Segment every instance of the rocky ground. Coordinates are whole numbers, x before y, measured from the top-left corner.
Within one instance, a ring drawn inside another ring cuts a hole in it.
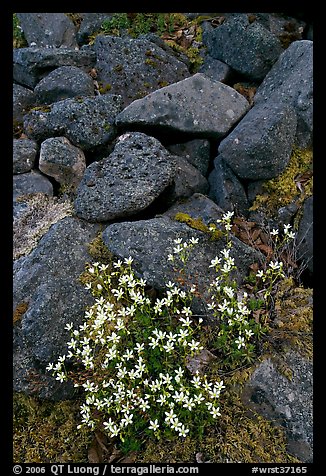
[[[139,23],[129,14],[129,30],[110,13],[65,14],[61,13],[17,13],[15,17],[15,46],[13,56],[13,105],[14,315],[14,389],[17,395],[43,402],[74,399],[74,387],[60,384],[44,370],[48,363],[64,353],[69,334],[65,329],[67,322],[82,323],[84,310],[92,298],[79,280],[86,263],[108,251],[121,259],[132,255],[137,271],[156,289],[162,289],[171,276],[165,258],[175,237],[198,236],[198,254],[189,271],[198,273],[203,289],[209,283],[206,267],[221,247],[218,241],[212,242],[198,225],[217,221],[225,211],[234,211],[237,225],[233,227],[234,250],[240,283],[249,273],[252,265],[263,256],[268,257],[262,231],[291,224],[297,233],[295,283],[279,300],[272,337],[277,344],[258,356],[241,388],[240,399],[245,408],[284,432],[287,450],[280,456],[267,449],[263,457],[267,462],[312,461],[312,365],[311,330],[313,257],[312,240],[313,208],[312,181],[313,101],[312,58],[313,40],[312,25],[300,14],[251,13],[235,14],[177,14],[169,28],[147,32],[145,23]],[[57,463],[45,452],[36,454],[25,448],[22,458],[28,463],[42,457]],[[259,457],[239,451],[232,459],[239,462],[252,462]],[[173,455],[174,461],[197,461],[195,447],[189,455]],[[227,461],[230,456],[227,452],[214,455],[215,461]],[[87,448],[85,455],[69,456],[87,462]]]

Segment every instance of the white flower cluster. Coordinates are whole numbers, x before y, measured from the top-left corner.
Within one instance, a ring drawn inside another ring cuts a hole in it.
[[[72,322],[65,326],[72,336],[67,345],[69,350],[67,354],[59,358],[56,364],[49,364],[47,368],[61,383],[69,378],[69,372],[64,368],[68,358],[83,365],[86,377],[83,382],[75,382],[76,387],[81,386],[85,393],[85,402],[81,407],[82,424],[94,429],[102,422],[107,433],[112,437],[120,436],[122,440],[136,421],[142,420],[148,429],[158,437],[164,428],[172,430],[183,438],[189,433],[193,412],[198,416],[204,413],[214,419],[221,415],[217,401],[221,391],[224,387],[223,382],[209,382],[206,376],[197,375],[193,377],[179,365],[185,364],[187,356],[196,354],[204,348],[196,337],[201,325],[202,319],[193,320],[189,296],[174,283],[168,281],[165,296],[152,302],[146,294],[146,282],[142,279],[137,278],[131,268],[132,258],[115,261],[111,272],[106,265],[94,263],[87,268],[91,280],[85,285],[97,297],[94,304],[85,312],[85,322],[75,330]],[[103,295],[105,289],[108,294],[99,296],[99,290]]]

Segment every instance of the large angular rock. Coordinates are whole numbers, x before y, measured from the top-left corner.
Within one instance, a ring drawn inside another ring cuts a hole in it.
[[[72,145],[66,137],[58,137],[56,138],[50,138],[46,140],[41,144],[39,162],[39,170],[45,174],[51,176],[59,183],[74,187],[77,187],[81,179],[86,168],[86,161],[85,156],[82,150]]]
[[[50,73],[37,84],[34,90],[38,104],[49,104],[77,96],[94,96],[94,84],[92,78],[82,70],[75,66],[63,66],[56,69]]]
[[[29,46],[46,47],[59,47],[64,46],[73,48],[77,47],[75,26],[71,20],[63,13],[17,13],[21,28],[23,29],[24,35],[29,45]]]
[[[67,352],[66,342],[70,339],[69,332],[64,328],[67,323],[73,322],[75,327],[82,323],[84,313],[86,306],[91,304],[92,298],[90,294],[79,281],[79,277],[90,258],[87,251],[87,244],[96,236],[97,226],[80,221],[76,218],[67,217],[52,226],[48,232],[41,239],[37,247],[26,257],[21,258],[14,263],[13,284],[14,312],[24,303],[26,309],[17,322],[14,329],[13,375],[15,391],[21,391],[29,394],[34,393],[43,398],[67,398],[72,396],[72,388],[58,383],[45,369],[49,362],[53,362],[60,356]],[[39,386],[35,389],[33,383],[36,374]]]
[[[18,174],[28,172],[33,168],[38,150],[37,142],[27,139],[13,139],[13,173]]]
[[[297,257],[307,268],[312,275],[313,271],[313,197],[311,196],[305,200],[303,208],[303,214],[299,226],[298,232],[296,238],[296,245],[298,249],[297,253]]]
[[[43,141],[51,137],[65,135],[74,145],[86,150],[103,145],[114,139],[116,135],[116,128],[114,125],[115,116],[121,111],[121,97],[116,95],[98,96],[93,98],[85,97],[81,97],[63,100],[53,104],[47,112],[40,110],[35,110],[26,115],[24,119],[24,128],[27,136],[38,141]]]
[[[40,192],[50,196],[54,195],[53,194],[53,187],[51,182],[43,175],[37,171],[32,170],[32,171],[13,176],[13,199],[16,200],[20,196],[33,193],[38,193]]]
[[[284,357],[287,365],[292,373],[292,379],[290,380],[280,373],[271,359],[264,360],[253,373],[247,384],[243,396],[244,401],[251,407],[266,418],[285,428],[288,440],[287,450],[305,463],[312,462],[313,424],[313,383],[312,362],[293,351],[289,351]]]
[[[259,23],[255,21],[251,23],[246,14],[236,14],[227,18],[220,26],[209,32],[205,35],[205,42],[208,47],[208,52],[212,57],[222,61],[238,72],[252,80],[262,80],[271,68],[282,52],[282,48],[279,39]]]
[[[97,57],[96,67],[97,73],[97,79],[104,89],[109,88],[110,93],[122,94],[124,106],[126,106],[134,100],[160,88],[163,85],[174,83],[188,77],[190,74],[187,67],[175,57],[150,41],[143,39],[138,39],[122,38],[114,36],[100,36],[96,37],[94,47]]]
[[[245,190],[242,184],[229,166],[225,162],[222,156],[220,154],[214,161],[214,168],[209,177],[210,190],[209,195],[224,211],[234,211],[236,215],[247,216],[248,212],[249,204]]]
[[[32,107],[35,101],[35,96],[33,92],[29,89],[17,84],[13,84],[13,119],[14,123],[19,123],[23,121],[23,117],[28,111],[30,107]]]
[[[157,218],[133,222],[114,223],[108,226],[102,234],[104,242],[110,251],[121,258],[131,256],[134,260],[136,270],[147,280],[149,284],[159,289],[165,289],[165,285],[169,280],[173,281],[177,278],[172,266],[167,260],[167,256],[172,252],[175,245],[174,241],[177,237],[188,241],[191,237],[199,238],[199,243],[194,249],[186,267],[186,276],[188,280],[195,280],[203,296],[207,296],[208,285],[214,277],[214,272],[209,266],[211,260],[215,258],[225,246],[224,237],[213,242],[208,234],[189,227],[184,223],[180,223],[172,220],[166,216]],[[260,254],[234,237],[233,241],[234,245],[233,253],[238,270],[237,278],[241,279],[248,271],[251,264],[259,259]]]
[[[313,42],[308,40],[294,41],[280,56],[278,60],[273,67],[257,90],[254,100],[255,104],[259,104],[265,102],[269,104],[279,102],[291,105],[296,110],[298,122],[296,137],[296,142],[299,147],[306,147],[311,146],[313,137]]]
[[[243,179],[257,180],[266,179],[270,179],[280,174],[285,168],[289,161],[295,137],[297,121],[295,111],[291,106],[280,103],[264,103],[253,107],[233,130],[219,145],[218,151],[236,175]]]
[[[211,80],[201,73],[197,73],[191,77],[165,87],[152,93],[141,99],[134,101],[116,117],[117,126],[139,128],[154,128],[168,132],[184,132],[198,137],[220,139],[226,135],[229,131],[249,109],[249,104],[245,98],[232,88],[222,83]]]
[[[113,152],[107,158],[89,165],[78,188],[75,203],[75,209],[78,216],[89,221],[98,222],[134,215],[145,209],[172,183],[175,173],[175,166],[168,153],[158,140],[141,133],[129,133],[121,136],[118,140]]]
[[[213,223],[218,226],[217,220],[221,219],[225,211],[219,207],[216,203],[203,194],[195,193],[186,200],[175,204],[166,211],[163,215],[174,219],[177,213],[182,213],[188,215],[195,220],[200,219],[204,224],[208,225]]]
[[[231,75],[235,73],[230,66],[223,62],[214,58],[207,54],[204,56],[204,61],[197,72],[202,73],[213,80],[218,81],[223,83],[227,83],[230,79]]]
[[[61,66],[76,66],[86,71],[93,67],[96,61],[96,54],[90,47],[84,47],[79,50],[68,48],[45,48],[29,47],[14,49],[13,54],[13,77],[14,81],[22,85],[31,88],[35,88],[36,84],[53,70]]]

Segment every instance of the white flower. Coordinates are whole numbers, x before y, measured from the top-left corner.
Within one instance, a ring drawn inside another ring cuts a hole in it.
[[[174,240],[174,243],[177,244],[181,244],[182,242],[182,238],[178,238]]]
[[[231,287],[227,286],[225,286],[224,285],[223,290],[227,295],[231,300],[234,296],[234,291]]]
[[[204,347],[200,346],[200,342],[196,341],[193,338],[192,341],[188,343],[189,348],[190,346],[191,351],[195,351],[202,350],[202,348]]]
[[[262,278],[264,275],[264,271],[263,270],[259,270],[256,275],[257,277]]]
[[[158,430],[159,426],[158,421],[156,418],[154,421],[150,420],[150,424],[148,428],[154,431]]]
[[[166,418],[165,417],[165,422],[170,423],[172,423],[176,418],[177,420],[177,416],[174,412],[172,408],[169,412],[165,412]]]
[[[180,427],[182,427],[182,425],[176,417],[171,423],[171,428],[175,430],[176,431],[180,431]]]
[[[277,236],[279,232],[277,229],[273,229],[270,233],[271,236]]]
[[[167,396],[163,394],[155,401],[161,405],[163,405],[165,402],[166,404]]]
[[[61,384],[65,379],[66,381],[67,377],[64,372],[58,372],[57,375],[56,380],[59,380]]]
[[[187,429],[183,424],[180,429],[180,426],[178,430],[179,431],[179,435],[185,437],[186,437],[186,436],[189,431],[189,429]]]
[[[201,404],[199,403],[205,400],[205,399],[202,394],[203,393],[199,393],[199,394],[194,396],[193,399],[196,404]]]
[[[124,263],[128,265],[131,265],[133,261],[133,259],[130,255],[129,257],[124,259]]]
[[[132,424],[133,416],[133,414],[130,414],[126,412],[125,416],[122,420],[121,418],[121,426],[127,426],[131,424]]]
[[[191,316],[192,314],[192,312],[190,308],[188,307],[184,307],[181,312],[181,313],[186,315],[186,317]]]
[[[49,363],[47,367],[46,368],[47,371],[49,371],[53,370],[54,364],[53,363]]]
[[[219,407],[212,407],[212,411],[211,409],[210,414],[212,415],[214,419],[221,415],[220,410],[219,412]]]
[[[151,347],[154,349],[159,345],[158,339],[154,339],[154,338],[150,336],[150,337],[147,338],[150,340],[149,345]]]
[[[139,353],[143,351],[145,347],[143,343],[142,344],[136,343],[136,351]]]
[[[245,329],[245,333],[248,338],[249,338],[254,335],[253,331],[251,329],[247,330],[249,329]]]
[[[67,323],[65,327],[65,329],[69,331],[72,330],[73,326],[73,323]]]
[[[183,391],[179,392],[175,391],[174,395],[172,395],[172,398],[178,403],[182,403],[184,401],[185,397],[185,395]]]
[[[243,337],[239,335],[237,339],[236,338],[235,342],[237,345],[238,349],[242,348],[240,347],[245,347],[245,341],[244,337]]]
[[[177,247],[173,248],[173,252],[176,254],[179,254],[182,250],[183,249],[179,244]]]
[[[290,224],[285,224],[284,227],[284,234],[288,234],[289,230],[290,230],[291,226]]]
[[[118,261],[113,263],[114,268],[120,268],[122,265],[122,261],[119,259]]]
[[[283,264],[283,263],[275,261],[276,262],[272,262],[272,260],[269,264],[269,266],[272,270],[276,270],[281,268]]]
[[[167,260],[173,262],[174,260],[174,258],[172,254],[168,254]]]
[[[197,244],[199,241],[199,239],[197,238],[192,237],[190,240],[191,244]]]
[[[163,347],[167,353],[169,353],[173,351],[174,347],[174,346],[173,342],[169,341],[166,345],[163,345]]]
[[[138,405],[141,410],[145,412],[146,410],[150,408],[150,405],[148,404],[148,400],[140,399],[142,400],[140,400]]]
[[[128,349],[123,356],[124,359],[129,360],[132,358],[133,358],[133,350],[130,350]]]
[[[211,264],[208,266],[211,268],[217,266],[219,263],[220,265],[221,259],[217,257],[215,257],[215,258],[211,260]]]
[[[91,267],[88,269],[89,273],[94,274],[95,270],[94,267]]]
[[[183,407],[188,409],[190,412],[194,406],[195,408],[195,403],[194,399],[188,399],[183,405]]]
[[[180,322],[182,323],[182,326],[187,327],[188,327],[192,324],[192,320],[189,319],[189,316],[185,317],[187,318],[180,318]]]

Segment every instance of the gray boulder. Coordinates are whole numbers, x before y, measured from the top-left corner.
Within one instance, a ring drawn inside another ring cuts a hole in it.
[[[19,174],[28,172],[34,167],[36,156],[38,151],[38,147],[36,142],[32,140],[26,139],[13,139],[13,174]]]
[[[218,81],[223,83],[227,83],[231,76],[234,72],[230,66],[223,62],[210,56],[211,55],[205,54],[204,61],[197,72],[202,73],[213,80]]]
[[[165,289],[165,283],[176,280],[176,274],[173,270],[174,265],[170,264],[167,258],[175,246],[174,240],[178,237],[188,241],[191,237],[199,238],[199,242],[193,250],[185,270],[187,282],[193,280],[197,283],[203,296],[207,296],[208,285],[214,277],[214,271],[209,266],[211,261],[226,245],[224,238],[212,241],[210,235],[192,228],[183,223],[176,222],[165,216],[157,218],[133,222],[114,223],[108,226],[102,234],[103,240],[108,249],[118,257],[123,258],[130,256],[134,259],[135,268],[147,281],[151,285],[159,289]],[[234,247],[233,252],[238,271],[237,277],[240,281],[248,271],[251,264],[259,259],[260,254],[234,237]]]
[[[20,196],[33,193],[45,193],[46,195],[53,196],[53,187],[51,182],[43,175],[37,171],[32,170],[32,171],[13,176],[13,197],[14,201]]]
[[[134,101],[119,114],[116,119],[117,125],[124,127],[153,128],[168,132],[188,133],[197,137],[219,139],[225,136],[229,131],[249,109],[249,104],[246,99],[232,88],[222,83],[211,80],[201,73],[196,73],[195,75],[156,91],[141,99]]]
[[[199,193],[195,193],[187,199],[175,204],[166,211],[163,215],[175,219],[176,214],[180,213],[188,215],[193,219],[202,221],[207,226],[212,223],[218,226],[217,220],[221,219],[222,215],[224,214],[224,210],[219,207],[216,203],[206,196]]]
[[[165,146],[172,154],[180,156],[187,160],[190,164],[197,168],[202,175],[205,176],[207,175],[210,159],[210,141],[203,139],[195,139],[184,143],[172,144]]]
[[[97,57],[96,67],[97,73],[97,79],[104,90],[109,90],[110,93],[121,94],[123,98],[123,103],[125,107],[134,100],[160,88],[165,85],[177,82],[189,76],[190,74],[187,67],[174,56],[169,54],[164,50],[150,41],[143,39],[122,38],[114,36],[102,36],[100,35],[96,37],[94,47]]]
[[[56,138],[50,138],[46,140],[41,144],[39,162],[39,170],[45,174],[51,176],[59,183],[74,187],[77,187],[81,179],[86,168],[86,161],[85,156],[82,150],[72,145],[66,137],[58,137]]]
[[[234,211],[236,215],[247,216],[249,205],[245,189],[230,167],[225,162],[223,156],[219,155],[214,161],[214,168],[209,177],[210,190],[209,197],[217,203],[219,207],[226,211]]]
[[[244,401],[252,408],[266,418],[273,421],[278,425],[285,428],[288,441],[287,448],[289,453],[295,456],[305,463],[312,462],[313,424],[313,381],[312,362],[293,351],[289,351],[284,357],[286,364],[292,372],[292,379],[290,380],[280,373],[271,359],[264,360],[252,374],[246,386],[243,396]]]
[[[29,89],[17,84],[13,84],[13,119],[14,123],[19,123],[23,121],[23,117],[33,105],[35,102],[35,96],[33,92]]]
[[[313,197],[311,196],[305,200],[303,208],[303,213],[302,217],[300,221],[299,227],[296,238],[297,252],[297,257],[307,268],[312,275],[313,271]]]
[[[283,102],[292,106],[296,111],[298,123],[297,125],[296,142],[299,147],[307,147],[312,145],[313,125],[313,42],[308,40],[294,41],[282,54],[257,90],[254,100],[255,104]]]
[[[61,66],[76,66],[86,71],[93,67],[96,61],[96,54],[90,47],[84,47],[79,50],[68,48],[45,48],[29,47],[14,49],[13,54],[13,77],[14,81],[22,85],[31,88],[35,88],[36,84],[53,70]]]
[[[13,366],[14,390],[30,394],[35,394],[42,398],[58,399],[71,397],[73,389],[69,386],[59,384],[45,369],[49,362],[55,362],[57,358],[67,352],[66,344],[70,338],[69,332],[65,328],[66,324],[72,322],[76,328],[82,323],[85,307],[92,303],[92,297],[80,282],[79,277],[90,258],[87,251],[87,244],[96,236],[97,226],[80,221],[76,218],[67,217],[52,226],[48,232],[42,237],[37,247],[26,257],[21,258],[14,262],[13,285],[14,311],[18,309],[21,304],[25,302],[26,310],[14,326],[14,343]],[[39,386],[35,389],[33,383],[36,374]]]
[[[94,84],[92,78],[82,70],[75,66],[63,66],[56,69],[50,73],[37,84],[34,90],[36,97],[37,104],[49,104],[77,96],[94,96]]]
[[[77,40],[79,45],[83,44],[88,42],[89,36],[100,30],[102,24],[105,20],[109,19],[112,13],[81,13],[82,20],[79,29],[77,33]]]
[[[142,133],[130,133],[120,136],[113,151],[109,157],[89,165],[78,188],[75,203],[75,209],[78,216],[89,221],[98,222],[134,215],[145,209],[172,183],[175,173],[175,166],[168,153],[158,140]]]
[[[93,98],[83,97],[68,99],[55,103],[50,107],[48,113],[41,110],[35,110],[26,115],[24,119],[24,128],[28,137],[41,141],[54,136],[66,136],[74,145],[86,150],[103,145],[114,139],[116,135],[116,128],[114,125],[115,116],[121,111],[121,96],[107,94],[109,95],[99,96]]]
[[[229,17],[218,27],[206,33],[205,38],[205,43],[208,48],[208,54],[214,58],[222,61],[238,72],[250,79],[259,81],[263,79],[271,68],[282,52],[282,48],[279,39],[259,23],[255,21],[251,23],[246,14],[236,14]]]
[[[62,46],[74,48],[78,46],[77,45],[75,34],[75,27],[72,21],[63,13],[16,13],[29,46],[46,47],[60,47]]]
[[[253,180],[270,179],[280,174],[288,164],[293,146],[297,123],[295,110],[290,106],[280,103],[264,103],[253,107],[233,130],[219,145],[218,152],[222,155],[224,160],[240,178]]]

